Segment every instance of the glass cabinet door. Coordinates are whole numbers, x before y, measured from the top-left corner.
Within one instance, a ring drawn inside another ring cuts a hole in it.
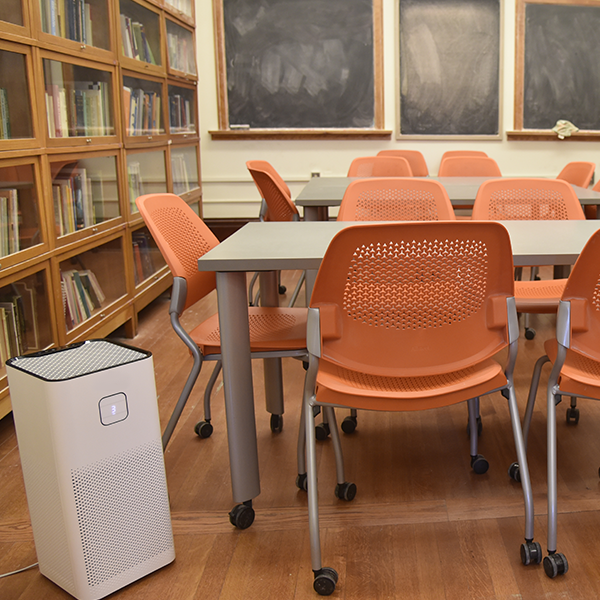
[[[163,116],[164,103],[163,98],[163,87],[162,82],[127,76],[123,76],[123,109],[126,122],[126,131],[128,136],[147,136],[162,135],[166,133]]]
[[[171,134],[182,134],[193,135],[197,133],[196,116],[196,89],[192,89],[173,85],[168,85],[169,105],[169,122]]]
[[[173,186],[173,194],[182,195],[195,189],[199,189],[197,146],[185,147],[171,146],[171,163]]]
[[[32,138],[33,134],[29,88],[27,74],[27,65],[26,54],[0,49],[0,141],[18,138]]]
[[[188,20],[192,20],[194,16],[193,9],[192,0],[165,0],[165,7],[179,13]]]
[[[170,69],[182,72],[188,75],[196,76],[195,46],[192,32],[168,19],[166,20],[168,57]]]
[[[134,273],[135,285],[137,286],[146,280],[151,277],[166,265],[166,263],[163,257],[147,227],[143,227],[132,232],[132,250],[134,262]]]
[[[164,193],[168,191],[167,186],[166,169],[165,164],[166,154],[164,150],[157,151],[130,153],[127,156],[127,169],[128,189],[130,210],[131,214],[139,212],[135,203],[136,198],[142,195],[152,193]]]
[[[20,26],[24,25],[23,11],[22,0],[3,0],[0,3],[0,20],[8,23]]]
[[[120,0],[120,27],[122,55],[127,58],[157,66],[162,66],[160,34],[160,18],[159,14],[131,0]]]

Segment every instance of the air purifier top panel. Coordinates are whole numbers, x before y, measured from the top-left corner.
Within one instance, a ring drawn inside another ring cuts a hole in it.
[[[149,352],[114,342],[103,340],[91,340],[56,349],[48,350],[25,356],[15,357],[8,360],[7,365],[20,370],[47,381],[62,381],[82,376],[145,359],[151,356]]]

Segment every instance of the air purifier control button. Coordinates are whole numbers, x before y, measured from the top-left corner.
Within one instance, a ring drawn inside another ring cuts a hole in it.
[[[128,407],[126,395],[122,393],[118,393],[102,398],[99,403],[101,423],[106,426],[125,420],[128,416]]]

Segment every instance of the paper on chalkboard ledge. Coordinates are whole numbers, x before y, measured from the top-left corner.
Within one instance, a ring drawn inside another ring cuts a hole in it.
[[[567,120],[558,120],[556,124],[552,129],[552,131],[556,132],[559,139],[564,139],[565,137],[569,137],[573,133],[579,131],[579,128],[574,125],[574,124]]]

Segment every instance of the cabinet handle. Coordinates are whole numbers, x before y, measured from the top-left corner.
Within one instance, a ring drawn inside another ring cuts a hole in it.
[[[87,49],[86,48],[86,45],[84,44],[83,44],[79,47],[83,50]]]
[[[101,318],[105,318],[106,314],[105,316],[105,313],[101,313],[100,316]]]
[[[96,233],[97,231],[98,233],[98,229],[97,227],[93,227],[92,230],[92,232]]]
[[[91,138],[87,138],[86,140],[86,144],[87,142],[88,144],[92,142],[92,139]]]
[[[148,140],[150,141],[154,138],[152,136],[148,136]]]

